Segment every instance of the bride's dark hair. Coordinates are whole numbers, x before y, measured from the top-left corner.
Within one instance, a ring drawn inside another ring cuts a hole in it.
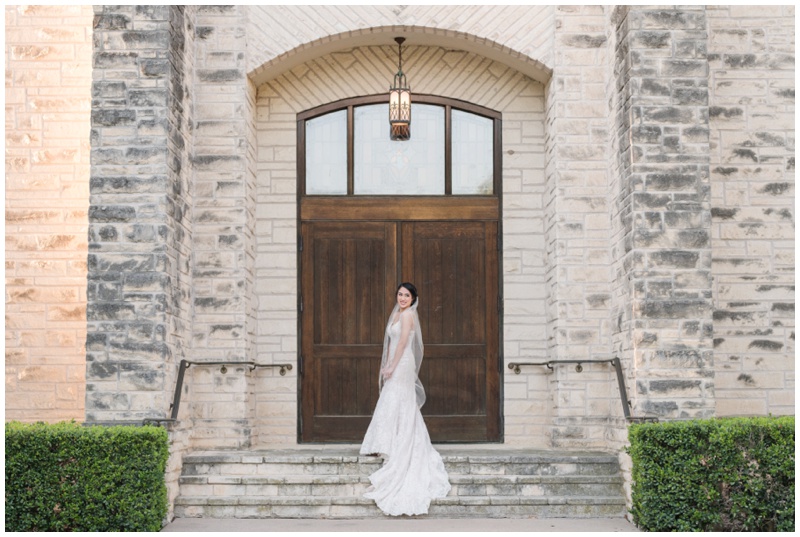
[[[412,283],[408,282],[403,282],[397,288],[396,292],[400,290],[400,288],[404,288],[409,291],[412,296],[412,301],[411,305],[413,305],[417,300],[418,295],[416,287]]]

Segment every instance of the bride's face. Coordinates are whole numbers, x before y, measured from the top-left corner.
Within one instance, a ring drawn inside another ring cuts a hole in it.
[[[411,294],[405,287],[400,287],[397,293],[397,302],[401,309],[405,309],[411,305],[413,299]]]

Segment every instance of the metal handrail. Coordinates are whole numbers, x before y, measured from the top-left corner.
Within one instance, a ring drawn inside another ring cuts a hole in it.
[[[149,421],[176,421],[180,405],[182,389],[186,370],[192,365],[217,366],[221,366],[220,372],[224,374],[228,371],[226,366],[232,365],[234,366],[243,365],[250,366],[250,372],[260,367],[276,367],[280,368],[280,375],[284,376],[287,370],[291,371],[293,367],[292,364],[262,364],[249,361],[217,361],[213,362],[197,361],[190,361],[181,359],[173,400],[170,406],[171,410],[171,417],[168,419],[150,419]]]
[[[554,370],[554,365],[569,364],[576,364],[575,370],[579,373],[583,371],[583,364],[588,363],[609,363],[613,365],[616,373],[618,388],[625,418],[629,421],[658,421],[658,417],[642,417],[632,416],[630,410],[632,406],[631,402],[628,398],[620,359],[617,356],[611,359],[591,360],[551,360],[543,362],[512,362],[508,364],[508,368],[512,370],[517,374],[521,373],[520,366],[546,366],[550,371]]]

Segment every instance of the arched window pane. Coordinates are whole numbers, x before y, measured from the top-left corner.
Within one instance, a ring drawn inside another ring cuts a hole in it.
[[[347,195],[347,113],[346,109],[316,117],[306,121],[306,194],[315,195]]]
[[[493,194],[493,121],[488,118],[459,110],[452,109],[452,193],[458,195]]]
[[[354,195],[444,195],[445,143],[444,107],[412,103],[411,139],[406,141],[391,141],[389,136],[388,103],[355,107],[354,115]]]

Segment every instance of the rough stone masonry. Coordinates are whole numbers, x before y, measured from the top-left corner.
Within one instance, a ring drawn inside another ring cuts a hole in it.
[[[7,18],[7,228],[7,416],[22,419],[86,418],[90,423],[166,417],[180,359],[294,362],[297,350],[297,229],[295,113],[329,101],[330,86],[343,98],[385,91],[386,75],[374,67],[392,59],[391,42],[398,30],[407,35],[419,62],[441,56],[441,68],[416,75],[442,96],[487,103],[504,111],[503,220],[504,360],[621,357],[635,414],[674,419],[710,416],[794,414],[794,6],[349,6],[97,6],[93,8],[7,6]],[[619,447],[626,431],[612,372],[601,368],[563,369],[551,374],[532,368],[517,376],[504,369],[506,443],[540,447]],[[296,442],[297,371],[286,377],[234,367],[227,375],[201,367],[191,370],[181,414],[186,446],[223,447]],[[91,145],[89,192],[81,184],[80,136],[64,143],[58,135],[83,123]],[[54,75],[91,70],[91,82],[55,107],[53,99],[69,82]],[[55,253],[77,249],[87,263]],[[63,204],[76,191],[74,210]],[[85,407],[80,400],[85,366]]]

